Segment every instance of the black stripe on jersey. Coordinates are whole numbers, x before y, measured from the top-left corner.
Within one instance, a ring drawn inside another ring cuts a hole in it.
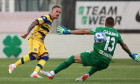
[[[40,17],[44,20],[44,23],[48,22],[47,21],[47,17],[43,16]]]
[[[46,35],[42,32],[38,31],[41,35],[45,38]]]
[[[48,33],[49,31],[49,29],[43,26],[41,26],[41,28],[47,31]]]
[[[48,21],[44,23],[51,25],[49,26],[51,26],[52,22]]]
[[[44,23],[49,24],[51,27],[52,22],[48,21],[47,18],[48,17],[42,16],[41,17],[44,21]]]

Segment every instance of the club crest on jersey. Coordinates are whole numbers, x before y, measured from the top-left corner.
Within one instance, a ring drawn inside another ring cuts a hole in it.
[[[38,20],[40,21],[44,19],[40,18]]]
[[[34,48],[34,51],[37,51],[37,48]]]

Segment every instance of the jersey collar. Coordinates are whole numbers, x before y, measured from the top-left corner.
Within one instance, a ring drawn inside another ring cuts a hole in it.
[[[108,28],[115,29],[113,27],[109,26],[106,27]]]

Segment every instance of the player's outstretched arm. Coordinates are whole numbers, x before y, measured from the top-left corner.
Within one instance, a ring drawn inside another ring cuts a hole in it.
[[[37,20],[33,21],[31,25],[29,27],[27,31],[28,32],[21,36],[21,37],[25,39],[33,28],[36,27],[34,26],[39,24]]]
[[[57,29],[58,33],[61,34],[91,34],[91,31],[87,29],[88,30],[79,29],[81,30],[67,30],[67,28],[62,25],[63,26],[58,26]]]
[[[120,42],[121,47],[122,46],[123,50],[125,50],[129,55],[132,59],[138,62],[140,61],[140,55],[139,57],[137,53],[131,53],[131,52],[127,45],[123,42],[122,44]]]

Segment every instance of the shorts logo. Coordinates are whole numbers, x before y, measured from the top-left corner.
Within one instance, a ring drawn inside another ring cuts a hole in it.
[[[37,51],[37,48],[34,48],[34,51]]]

